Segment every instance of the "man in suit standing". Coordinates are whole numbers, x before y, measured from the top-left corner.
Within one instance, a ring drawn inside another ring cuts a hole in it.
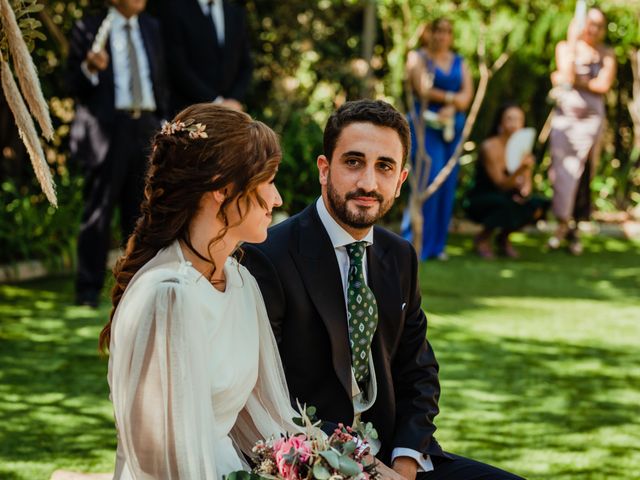
[[[125,242],[133,229],[139,213],[148,151],[151,136],[168,110],[164,60],[159,23],[144,12],[147,0],[112,0],[109,10],[100,16],[88,16],[79,21],[72,30],[67,70],[67,84],[76,101],[76,110],[70,133],[71,156],[83,167],[85,177],[84,192],[85,202],[78,242],[78,266],[76,284],[76,303],[96,307],[104,281],[106,260],[111,238],[110,226],[114,207],[119,206],[122,237]],[[96,35],[108,14],[111,27],[104,46],[95,41]]]
[[[173,110],[178,111],[191,104],[212,101],[239,110],[251,80],[252,66],[245,14],[240,7],[225,0],[163,0],[159,10],[163,28],[168,61],[171,66],[169,73],[171,88]]]
[[[375,224],[392,206],[408,173],[405,165],[409,144],[409,127],[403,116],[387,103],[381,101],[361,100],[344,104],[329,118],[324,134],[324,154],[317,159],[322,196],[303,211],[271,229],[266,243],[246,247],[246,264],[259,283],[279,347],[292,397],[317,407],[317,418],[351,425],[356,417],[373,423],[378,432],[381,445],[376,458],[393,469],[380,465],[383,478],[392,480],[479,479],[503,480],[520,478],[494,467],[444,452],[434,437],[439,395],[438,364],[426,336],[427,321],[421,307],[417,257],[410,243]]]

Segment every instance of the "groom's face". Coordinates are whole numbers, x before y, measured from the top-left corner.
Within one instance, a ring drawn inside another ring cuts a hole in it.
[[[403,166],[403,147],[398,133],[392,128],[375,125],[371,123],[352,123],[343,129],[338,139],[331,159],[327,159],[324,155],[319,156],[317,161],[323,198],[331,213],[338,223],[355,237],[360,233],[365,232],[387,213],[400,193],[401,184],[406,180],[408,171]]]

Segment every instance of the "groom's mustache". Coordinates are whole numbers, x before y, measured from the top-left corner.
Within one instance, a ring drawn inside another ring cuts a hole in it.
[[[347,193],[345,197],[346,200],[354,199],[360,197],[368,197],[373,198],[382,203],[383,199],[382,195],[375,191],[367,192],[362,189],[358,189]]]

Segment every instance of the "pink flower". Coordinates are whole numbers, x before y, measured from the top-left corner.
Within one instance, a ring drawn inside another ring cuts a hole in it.
[[[292,453],[298,456],[299,462],[306,463],[312,452],[311,446],[304,435],[300,436],[294,436],[290,438],[281,438],[275,441],[273,445],[274,456],[279,473],[285,478],[289,479],[293,479],[297,477],[298,471],[297,465],[292,465],[286,462],[285,455]]]

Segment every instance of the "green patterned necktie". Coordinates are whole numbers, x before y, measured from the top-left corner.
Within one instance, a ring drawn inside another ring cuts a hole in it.
[[[364,386],[369,378],[369,354],[371,347],[372,338],[376,330],[378,319],[378,311],[376,299],[372,291],[367,285],[364,277],[363,264],[366,242],[362,241],[346,245],[350,261],[347,294],[347,305],[348,309],[347,316],[349,327],[350,343],[352,355],[352,365],[355,377],[359,385]]]

